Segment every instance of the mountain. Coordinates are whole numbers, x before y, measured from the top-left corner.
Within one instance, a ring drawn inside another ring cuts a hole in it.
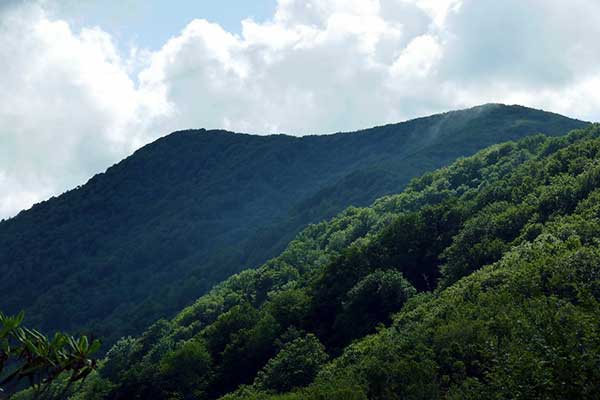
[[[255,267],[279,253],[302,227],[333,216],[348,206],[365,206],[380,196],[401,191],[411,178],[449,163],[459,157],[470,155],[489,145],[539,132],[554,136],[585,126],[584,122],[524,107],[492,104],[352,133],[302,137],[245,135],[221,131],[192,130],[173,133],[146,146],[78,188],[39,204],[0,224],[0,309],[9,314],[24,309],[30,324],[48,333],[57,329],[95,333],[109,344],[122,336],[140,332],[150,323],[161,317],[171,315],[210,289],[212,285],[245,268]]]
[[[351,207],[327,222],[312,225],[303,230],[280,255],[257,268],[235,274],[169,320],[159,320],[137,338],[123,338],[112,347],[100,367],[70,399],[150,399],[297,400],[322,399],[334,400],[457,399],[545,399],[598,398],[600,394],[600,167],[600,124],[556,138],[538,135],[496,145],[412,181],[402,193],[383,197],[366,208]],[[54,385],[47,393],[68,393],[68,383]]]

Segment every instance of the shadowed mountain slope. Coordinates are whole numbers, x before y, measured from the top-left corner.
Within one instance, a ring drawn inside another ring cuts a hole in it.
[[[0,224],[0,309],[11,314],[25,308],[29,322],[45,331],[60,329],[92,331],[110,343],[120,336],[138,332],[159,317],[168,316],[205,292],[214,284],[243,269],[256,266],[278,253],[306,224],[329,218],[350,205],[363,206],[386,194],[400,192],[410,179],[493,144],[540,132],[550,135],[559,135],[587,124],[554,114],[518,106],[486,105],[467,110],[457,111],[351,133],[318,136],[294,137],[282,135],[258,136],[216,131],[195,130],[176,132],[151,143],[78,188],[39,204]]]
[[[169,320],[160,319],[140,335],[119,340],[107,353],[99,368],[81,386],[58,380],[47,392],[49,399],[97,400],[110,399],[284,400],[561,399],[600,398],[600,140],[600,124],[559,137],[534,136],[495,145],[411,181],[401,193],[382,197],[368,207],[350,207],[330,220],[308,226],[277,256],[259,267],[234,274]],[[26,392],[18,400],[32,399]]]

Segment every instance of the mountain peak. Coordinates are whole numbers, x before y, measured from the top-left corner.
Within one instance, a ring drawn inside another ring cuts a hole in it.
[[[124,335],[139,331],[157,318],[171,314],[203,293],[215,283],[244,268],[256,266],[278,253],[303,226],[329,218],[349,206],[365,206],[383,195],[400,192],[412,178],[450,163],[458,157],[468,156],[489,145],[541,132],[551,135],[560,135],[587,124],[566,117],[518,106],[484,105],[476,108],[411,120],[350,133],[299,137],[281,135],[261,136],[202,129],[179,131],[149,144],[79,188],[39,204],[0,224],[0,310],[13,314],[24,307],[32,324],[47,332],[57,329],[79,330],[92,328],[109,343]]]

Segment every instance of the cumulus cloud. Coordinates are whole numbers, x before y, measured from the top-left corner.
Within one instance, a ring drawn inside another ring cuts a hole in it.
[[[572,0],[567,11],[563,0],[280,0],[272,18],[265,22],[243,21],[241,34],[229,33],[216,23],[194,18],[156,52],[133,48],[125,55],[119,50],[125,47],[98,26],[75,31],[68,22],[51,16],[43,4],[10,0],[0,11],[0,173],[0,217],[13,215],[20,209],[79,184],[142,145],[173,130],[189,128],[219,128],[264,134],[278,132],[301,134],[351,130],[487,102],[521,103],[595,121],[600,115],[600,69],[600,50],[595,43],[600,33],[600,3],[594,0]]]
[[[1,77],[0,83],[0,216],[10,215],[21,208],[83,182],[93,173],[102,170],[132,149],[134,143],[139,143],[138,135],[139,121],[152,116],[145,104],[149,101],[135,85],[108,34],[97,28],[85,29],[77,33],[73,33],[66,22],[49,20],[40,7],[28,5],[8,8],[0,16],[0,69]]]

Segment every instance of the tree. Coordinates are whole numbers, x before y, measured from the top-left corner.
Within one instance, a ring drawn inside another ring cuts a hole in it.
[[[336,322],[336,329],[344,332],[347,341],[372,332],[377,324],[390,322],[391,314],[400,310],[406,301],[417,293],[414,288],[404,277],[402,273],[394,270],[377,270],[359,281],[348,293],[343,305],[343,311]]]
[[[293,325],[299,325],[308,312],[310,299],[306,290],[298,289],[289,289],[287,290],[279,291],[271,294],[269,301],[265,306],[267,310],[277,321],[281,326],[285,327]]]
[[[140,347],[140,343],[135,339],[131,337],[125,337],[127,338],[122,338],[107,352],[105,360],[102,367],[99,372],[103,378],[107,378],[113,382],[117,382],[121,378],[120,375],[130,367],[132,363],[132,356],[136,349]]]
[[[315,335],[308,334],[304,336],[297,338],[283,346],[281,350],[275,357],[268,361],[267,365],[258,374],[255,384],[259,387],[266,390],[273,390],[279,392],[285,392],[294,388],[306,386],[312,382],[320,368],[327,360],[328,357],[323,346]]]
[[[180,393],[184,395],[192,394],[197,397],[201,396],[208,382],[208,375],[211,370],[211,365],[212,361],[204,343],[200,340],[193,339],[185,342],[182,346],[166,355],[160,362],[160,374],[166,383],[167,391],[174,393]]]

